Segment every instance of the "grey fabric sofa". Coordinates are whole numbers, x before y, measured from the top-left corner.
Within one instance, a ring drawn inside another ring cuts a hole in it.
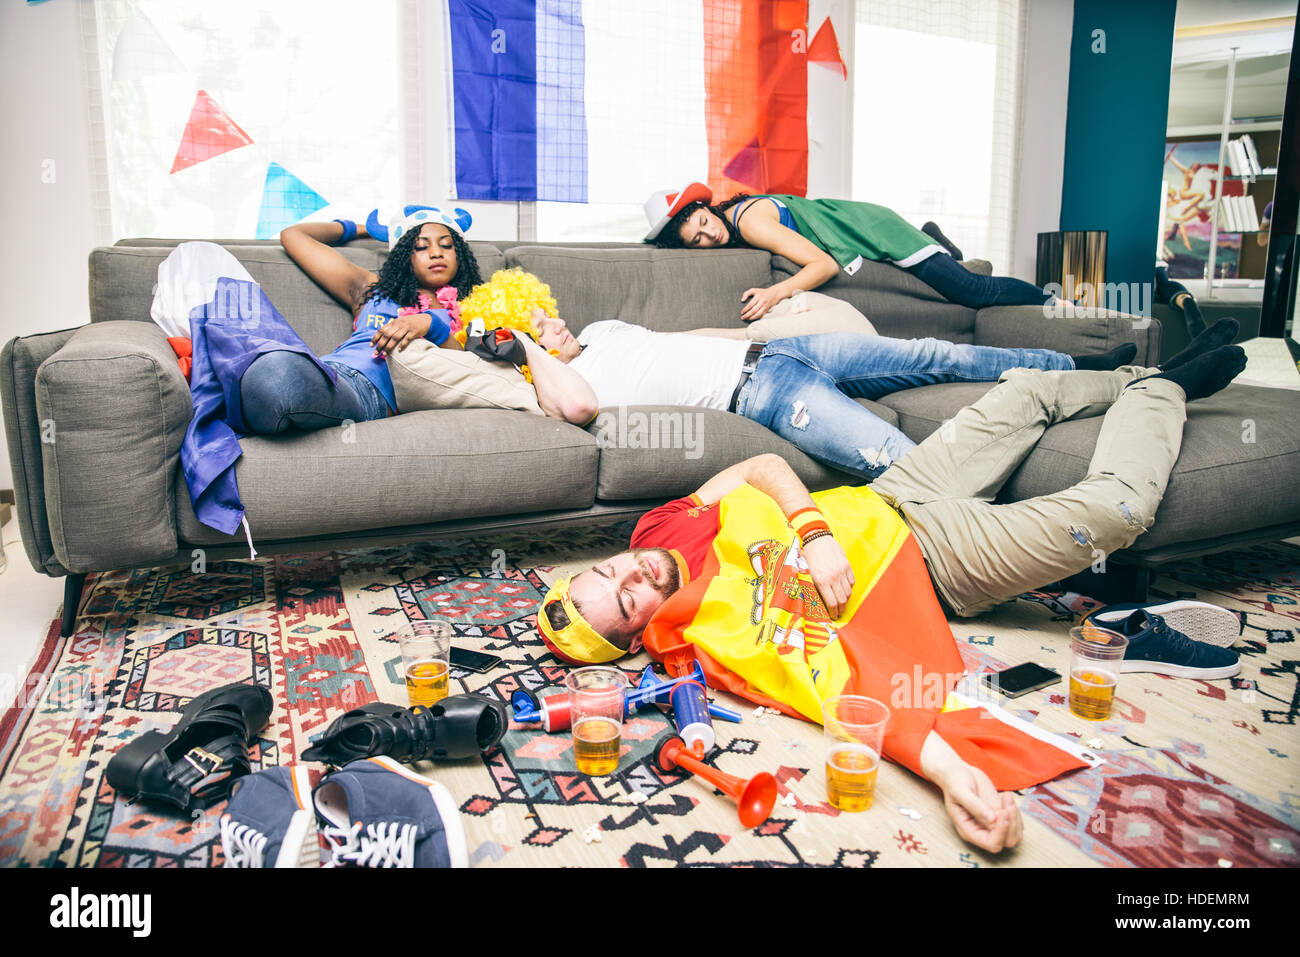
[[[504,529],[631,518],[666,499],[688,493],[725,466],[761,452],[777,452],[816,490],[848,481],[747,419],[711,410],[637,409],[663,432],[636,440],[596,424],[586,429],[521,413],[492,410],[424,411],[357,425],[345,441],[337,430],[244,439],[237,478],[255,544],[262,554],[476,535]],[[219,534],[196,520],[179,466],[179,446],[191,413],[189,390],[162,332],[148,317],[157,266],[177,241],[142,239],[97,249],[90,254],[90,325],[12,340],[0,355],[0,389],[24,546],[35,568],[52,576],[67,576],[64,631],[70,633],[84,576],[91,572],[189,562],[198,548],[207,561],[248,556],[244,537]],[[1300,472],[1300,394],[1236,386],[1191,408],[1182,456],[1154,528],[1122,556],[1132,567],[1300,533],[1300,501],[1294,494]],[[484,277],[503,265],[521,266],[548,281],[574,333],[592,322],[613,317],[670,332],[705,326],[737,326],[741,292],[790,275],[794,264],[759,251],[665,251],[638,245],[571,246],[472,243]],[[1138,361],[1155,363],[1160,351],[1160,326],[1123,317],[1048,320],[1037,307],[971,309],[945,302],[912,276],[887,265],[868,263],[853,277],[842,274],[822,289],[854,303],[886,335],[1099,353],[1127,340],[1138,344]],[[223,241],[313,349],[326,354],[350,332],[351,317],[303,274],[274,242]],[[1100,419],[1056,425],[1013,477],[1005,492],[1012,500],[1057,491],[1084,476]],[[902,391],[869,406],[918,441],[987,389],[987,385],[941,385]],[[373,270],[387,253],[378,243],[363,240],[345,247],[345,255]]]

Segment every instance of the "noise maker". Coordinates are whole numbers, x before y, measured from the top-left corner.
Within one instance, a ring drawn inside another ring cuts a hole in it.
[[[539,723],[547,733],[569,729],[571,723],[567,694],[561,693],[541,699],[525,689],[519,689],[511,695],[513,720],[518,723]],[[676,705],[672,696],[676,688],[684,684],[696,684],[703,694],[704,676],[698,662],[694,662],[693,672],[674,679],[660,679],[648,665],[642,676],[640,684],[627,690],[625,698],[625,716],[655,703]],[[698,698],[693,692],[686,706],[693,716],[687,724],[707,726],[707,731],[689,733],[688,742],[703,742],[702,754],[713,747],[713,731],[707,715],[712,715],[721,719],[738,723],[742,720],[739,714],[720,705],[707,702],[706,715],[702,720],[698,714]]]
[[[722,791],[736,803],[740,822],[747,828],[756,827],[768,818],[774,806],[778,791],[776,779],[770,773],[762,772],[747,780],[726,773],[701,762],[687,750],[682,739],[667,733],[655,745],[656,762],[663,771],[670,771],[676,767],[701,777]]]
[[[692,669],[675,679],[660,679],[651,666],[647,666],[637,687],[629,691],[629,702],[635,697],[639,702],[633,706],[630,702],[629,710],[642,707],[651,702],[666,704],[670,703],[671,689],[680,682],[692,680],[707,688],[702,668],[697,660],[692,660]],[[708,705],[708,713],[716,718],[740,724],[742,719],[741,714],[711,701]]]
[[[690,751],[700,759],[714,747],[716,737],[709,714],[705,686],[699,681],[687,680],[673,687],[670,698],[674,723],[680,736]]]
[[[563,693],[539,700],[535,694],[520,688],[512,694],[511,701],[513,720],[519,723],[540,723],[544,731],[549,732],[569,729],[571,722],[568,695]]]

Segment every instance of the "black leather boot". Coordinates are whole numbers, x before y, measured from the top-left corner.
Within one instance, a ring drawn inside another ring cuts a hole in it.
[[[508,722],[504,705],[480,695],[466,694],[446,697],[428,709],[422,706],[407,708],[376,702],[348,712],[333,722],[319,740],[302,754],[303,759],[340,766],[360,758],[387,755],[405,763],[421,760],[452,760],[474,757],[496,745],[504,735]]]
[[[192,699],[170,732],[149,731],[120,747],[105,769],[106,780],[116,791],[129,797],[169,804],[183,812],[205,808],[225,798],[234,782],[249,772],[248,748],[253,737],[265,727],[274,706],[269,690],[259,685],[232,684],[206,692]]]

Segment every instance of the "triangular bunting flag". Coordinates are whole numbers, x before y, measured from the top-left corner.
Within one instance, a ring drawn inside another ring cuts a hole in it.
[[[186,69],[180,60],[166,43],[152,23],[144,14],[136,10],[118,36],[113,47],[112,83],[131,83],[147,77],[185,73]]]
[[[843,60],[835,31],[830,18],[827,17],[809,46],[807,52],[808,61],[822,64],[838,71],[847,80],[848,74],[847,67]]]
[[[275,238],[282,229],[329,205],[327,200],[278,163],[272,162],[268,167],[258,219],[256,234],[257,239]]]
[[[766,189],[763,173],[763,157],[756,137],[729,161],[723,171],[726,177],[755,189]]]
[[[170,172],[173,173],[227,152],[254,143],[246,133],[236,125],[205,91],[199,90],[193,108]]]

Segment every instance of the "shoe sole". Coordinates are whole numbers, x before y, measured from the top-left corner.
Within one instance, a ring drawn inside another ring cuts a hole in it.
[[[275,868],[319,868],[321,864],[315,817],[310,798],[311,792],[309,770],[303,766],[294,766],[291,771],[294,796],[300,808],[294,814],[282,840],[276,860],[271,866]]]
[[[1236,615],[1227,609],[1208,603],[1191,600],[1180,600],[1163,604],[1144,607],[1148,613],[1162,617],[1170,628],[1180,632],[1192,640],[1219,647],[1231,647],[1240,637],[1242,624]],[[1088,620],[1104,625],[1123,621],[1137,609],[1129,609],[1108,614],[1100,613],[1088,616]]]
[[[448,789],[441,783],[427,779],[388,756],[375,756],[367,759],[426,787],[437,809],[443,828],[451,868],[465,868],[469,867],[466,837],[455,801]]]
[[[1241,672],[1240,662],[1218,668],[1198,668],[1157,661],[1125,660],[1121,663],[1120,672],[1125,673],[1149,673],[1160,674],[1178,678],[1188,678],[1206,680],[1212,680],[1233,677]]]

